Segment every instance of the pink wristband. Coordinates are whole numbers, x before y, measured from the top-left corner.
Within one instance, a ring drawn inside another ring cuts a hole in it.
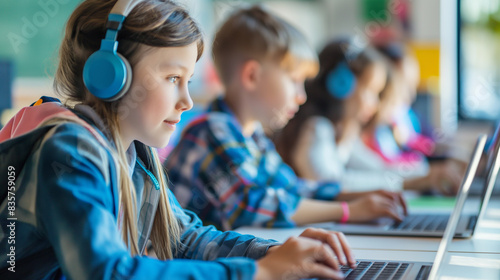
[[[341,206],[343,211],[343,214],[341,218],[340,223],[346,223],[348,221],[349,217],[350,214],[349,209],[347,202],[341,202]]]

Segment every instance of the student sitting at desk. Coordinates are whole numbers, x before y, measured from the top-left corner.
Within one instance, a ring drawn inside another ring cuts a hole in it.
[[[300,32],[287,22],[257,6],[235,12],[219,29],[214,39],[213,48],[214,61],[225,87],[225,97],[216,100],[210,105],[207,113],[187,126],[177,146],[172,152],[165,163],[174,192],[182,205],[195,212],[205,221],[223,229],[230,229],[246,225],[270,227],[288,227],[308,223],[334,221],[367,221],[386,215],[400,221],[401,217],[397,210],[399,204],[404,204],[400,194],[386,191],[378,191],[366,193],[350,193],[342,191],[336,180],[305,180],[297,176],[290,167],[283,162],[271,141],[266,137],[263,128],[278,129],[284,126],[306,100],[303,84],[306,77],[312,77],[318,72],[317,56]],[[382,84],[386,79],[382,76]]]
[[[60,50],[60,58],[54,84],[59,93],[75,107],[66,107],[53,98],[42,98],[30,106],[22,109],[0,132],[1,207],[0,258],[0,279],[240,279],[329,278],[342,279],[338,263],[355,265],[355,261],[343,235],[339,233],[310,229],[280,245],[273,241],[233,232],[221,232],[210,226],[204,226],[194,213],[182,209],[168,188],[167,179],[154,148],[166,146],[182,113],[192,107],[187,85],[204,47],[199,27],[182,7],[168,0],[118,1],[86,0],[79,5],[69,18]],[[145,256],[146,243],[150,240],[157,258]]]
[[[431,172],[427,175],[414,180],[404,179],[404,169],[388,168],[379,156],[365,146],[360,139],[362,129],[373,117],[379,108],[379,94],[385,87],[387,66],[382,56],[370,46],[351,38],[336,40],[325,46],[319,56],[320,68],[318,76],[306,82],[307,101],[301,108],[297,114],[284,129],[276,134],[275,141],[278,150],[288,164],[293,167],[299,176],[314,180],[339,180],[346,190],[365,191],[382,188],[394,191],[409,190],[424,190],[430,187],[432,183],[448,179],[447,174]],[[389,81],[393,80],[389,71]]]
[[[381,101],[377,112],[368,125],[364,127],[362,134],[362,141],[369,149],[365,152],[374,151],[382,161],[380,165],[392,168],[397,168],[403,165],[405,170],[402,174],[406,178],[414,180],[414,185],[420,185],[424,191],[428,191],[430,185],[436,186],[435,190],[445,194],[452,195],[457,192],[461,176],[465,171],[466,163],[444,156],[436,156],[436,149],[443,155],[443,147],[438,147],[437,143],[428,135],[433,128],[429,128],[429,124],[423,126],[416,114],[411,107],[415,100],[420,79],[420,74],[418,62],[413,52],[401,43],[395,42],[388,42],[384,43],[378,43],[377,48],[388,59],[391,72],[388,80],[388,84],[381,94]],[[450,184],[445,184],[427,179],[431,177],[438,180],[445,176]]]

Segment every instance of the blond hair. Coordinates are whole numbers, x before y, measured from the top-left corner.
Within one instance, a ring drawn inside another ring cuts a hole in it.
[[[112,151],[118,164],[119,188],[119,213],[124,213],[121,227],[123,240],[127,244],[132,255],[140,254],[138,246],[136,197],[134,185],[129,175],[125,148],[120,138],[117,107],[121,100],[108,103],[93,96],[84,86],[82,75],[84,63],[91,54],[99,49],[100,43],[105,34],[105,28],[108,15],[117,0],[85,0],[77,7],[70,17],[67,23],[64,37],[59,52],[59,64],[55,75],[54,86],[57,93],[65,99],[67,104],[86,104],[93,108],[102,119],[110,130],[116,147],[116,151]],[[169,0],[144,0],[134,8],[127,17],[117,39],[119,43],[118,52],[128,59],[133,67],[141,57],[141,46],[164,47],[173,47],[186,46],[192,43],[196,42],[198,46],[198,60],[203,51],[203,43],[201,31],[186,10]],[[151,234],[151,240],[157,257],[163,260],[173,258],[175,248],[180,236],[180,226],[170,206],[166,189],[167,179],[156,151],[152,148],[149,160],[155,168],[154,172],[158,177],[161,187],[160,202],[155,216]]]
[[[256,60],[260,62],[268,61],[277,62],[284,70],[293,71],[299,69],[304,72],[306,77],[312,77],[316,75],[319,67],[316,53],[311,47],[302,33],[289,23],[277,16],[270,13],[259,6],[254,6],[249,8],[239,10],[232,14],[222,25],[216,33],[212,46],[214,63],[216,67],[222,82],[227,85],[231,83],[237,70],[245,61],[252,60]]]

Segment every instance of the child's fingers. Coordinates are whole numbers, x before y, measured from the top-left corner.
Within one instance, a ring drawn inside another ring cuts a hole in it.
[[[385,198],[389,199],[395,203],[400,204],[402,207],[404,211],[405,215],[407,215],[407,205],[403,198],[402,193],[398,192],[395,192],[383,190],[378,193],[381,195]]]
[[[389,201],[384,201],[380,204],[384,214],[400,222],[402,221],[402,219],[399,214],[397,208],[397,207],[393,202]]]
[[[332,279],[344,279],[344,274],[340,271],[333,270],[333,269],[323,264],[319,263],[312,263],[308,265],[309,267],[309,271],[308,271],[311,277],[321,278]]]
[[[385,201],[385,203],[389,204],[390,208],[390,212],[391,217],[394,217],[393,213],[394,214],[398,217],[397,219],[398,221],[402,220],[401,214],[400,211],[400,207],[403,208],[403,214],[407,216],[408,212],[407,205],[401,193],[393,193],[392,199],[388,200]]]
[[[405,215],[408,215],[408,209],[407,204],[402,194],[400,193],[399,192],[398,197],[400,205],[404,208],[403,209]]]
[[[314,256],[317,261],[322,262],[327,265],[331,268],[335,270],[340,270],[340,267],[337,259],[333,251],[330,247],[329,245],[323,243],[322,245],[315,250],[315,256]]]
[[[352,269],[356,267],[356,261],[353,253],[343,233],[337,232],[337,236],[349,263]]]
[[[356,263],[355,259],[345,237],[342,233],[333,231],[327,231],[323,229],[309,228],[303,232],[300,236],[314,239],[319,240],[329,245],[336,255],[338,259],[342,265],[346,265],[349,263],[351,266]]]
[[[334,252],[341,265],[347,265],[347,260],[344,251],[340,242],[336,234],[333,234],[329,233],[327,237],[326,242],[331,248]]]
[[[385,198],[393,200],[394,198],[394,192],[392,192],[385,190],[380,190],[375,193]]]

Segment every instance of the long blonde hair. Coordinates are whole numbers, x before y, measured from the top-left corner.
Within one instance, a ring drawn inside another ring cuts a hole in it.
[[[70,17],[67,23],[64,37],[60,48],[58,68],[55,75],[54,86],[56,92],[64,99],[67,104],[83,104],[91,106],[103,120],[111,133],[111,137],[116,145],[115,158],[118,164],[119,188],[119,213],[124,213],[121,227],[123,240],[127,244],[132,255],[140,254],[138,246],[136,197],[134,185],[129,175],[126,150],[119,136],[118,114],[117,110],[120,100],[111,103],[100,100],[92,95],[84,86],[82,74],[84,64],[88,57],[99,48],[101,39],[104,38],[107,16],[117,0],[85,0],[77,7]],[[118,38],[119,43],[118,52],[128,59],[133,67],[141,57],[139,50],[142,45],[157,47],[173,47],[186,46],[196,41],[198,48],[198,60],[203,51],[203,41],[200,29],[184,8],[168,0],[144,0],[134,8],[126,19]],[[155,150],[152,149],[150,161],[162,187],[159,205],[155,216],[151,234],[151,240],[157,257],[163,260],[173,258],[175,248],[180,236],[180,226],[170,206],[166,189],[167,181],[162,165]]]

